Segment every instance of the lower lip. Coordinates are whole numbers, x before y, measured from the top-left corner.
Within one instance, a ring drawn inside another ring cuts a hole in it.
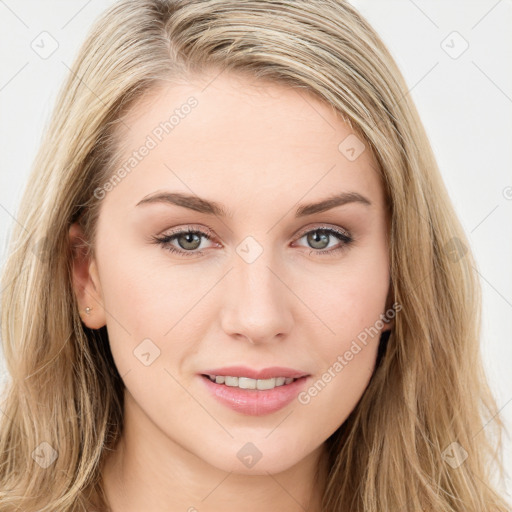
[[[294,381],[287,385],[278,386],[269,390],[247,390],[216,383],[212,381],[207,377],[200,375],[208,389],[218,401],[236,411],[240,413],[252,416],[259,416],[269,414],[277,411],[289,405],[297,396],[304,387],[308,377],[303,377]]]

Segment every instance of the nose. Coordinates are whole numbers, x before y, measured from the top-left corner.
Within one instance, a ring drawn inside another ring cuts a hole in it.
[[[292,306],[293,294],[287,286],[281,267],[272,260],[268,251],[264,251],[255,261],[250,263],[235,254],[234,267],[226,278],[227,279],[221,312],[221,325],[225,333],[232,337],[243,338],[253,344],[258,344],[274,342],[284,338],[290,331],[293,323]]]

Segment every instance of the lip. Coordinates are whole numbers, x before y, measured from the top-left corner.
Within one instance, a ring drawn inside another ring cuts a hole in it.
[[[244,367],[226,367],[224,368],[207,370],[201,373],[199,377],[213,397],[222,404],[239,413],[251,416],[260,416],[267,415],[282,409],[291,403],[305,386],[310,375],[303,372],[289,368],[275,367],[256,370]],[[255,379],[263,379],[275,377],[285,377],[298,379],[292,383],[274,388],[270,390],[247,390],[215,383],[205,375],[219,375],[239,377],[243,376]]]
[[[229,367],[226,367],[214,369],[209,369],[201,372],[201,374],[208,375],[223,376],[246,377],[254,379],[268,379],[273,377],[298,378],[309,376],[306,372],[285,367],[270,367],[258,370],[247,367],[239,366],[233,366]]]

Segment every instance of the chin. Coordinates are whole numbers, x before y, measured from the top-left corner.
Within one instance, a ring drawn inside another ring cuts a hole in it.
[[[297,464],[306,454],[301,457],[301,453],[296,450],[292,453],[288,452],[284,452],[282,445],[275,445],[267,442],[265,446],[257,441],[254,443],[249,442],[241,443],[237,442],[233,443],[233,448],[229,449],[229,456],[227,456],[227,450],[217,453],[207,462],[223,471],[244,475],[258,475],[277,474],[285,471]]]

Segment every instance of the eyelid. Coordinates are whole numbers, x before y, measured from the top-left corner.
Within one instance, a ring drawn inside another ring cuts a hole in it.
[[[311,227],[311,225],[301,229],[294,237],[299,238],[312,231],[321,230],[325,229],[328,230],[333,230],[345,236],[350,238],[351,236],[350,232],[345,229],[338,226],[327,224],[313,224]]]
[[[211,238],[215,238],[216,236],[214,232],[210,227],[191,224],[187,224],[187,225],[179,227],[174,228],[170,228],[170,230],[164,230],[159,236],[170,236],[174,234],[185,232],[192,231],[192,232],[197,231],[201,232],[201,234],[206,235]]]

